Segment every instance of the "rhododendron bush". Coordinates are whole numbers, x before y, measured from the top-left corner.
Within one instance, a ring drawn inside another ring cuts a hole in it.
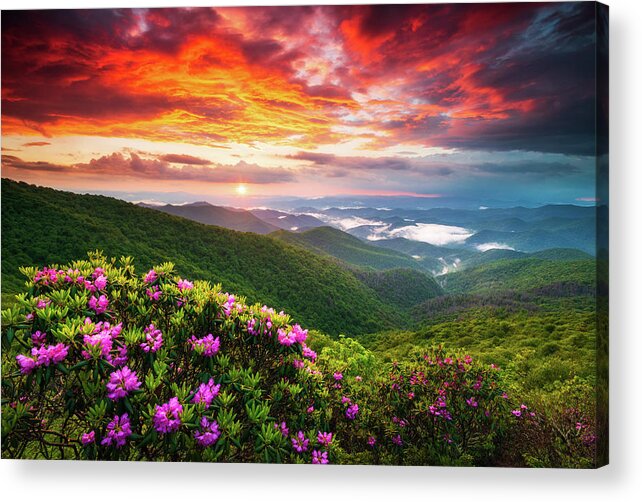
[[[89,260],[41,270],[25,269],[29,290],[17,298],[17,304],[3,312],[3,401],[2,418],[3,454],[10,457],[281,462],[327,463],[333,458],[332,442],[316,440],[319,433],[328,433],[327,396],[320,373],[314,369],[315,354],[306,345],[307,332],[282,313],[260,305],[245,305],[244,300],[203,282],[191,282],[176,275],[168,263],[137,276],[130,258],[108,261],[99,254],[91,254]],[[292,448],[301,437],[306,437],[304,447]]]
[[[441,347],[406,356],[402,361],[384,363],[353,339],[330,340],[324,335],[303,329],[286,314],[260,304],[248,305],[244,299],[203,281],[192,282],[178,275],[169,262],[137,274],[131,258],[109,259],[96,252],[84,261],[41,269],[21,269],[27,278],[26,291],[17,296],[15,305],[3,311],[2,441],[4,458],[65,458],[126,460],[253,462],[476,465],[496,465],[509,440],[527,452],[531,438],[545,436],[553,429],[528,406],[509,396],[502,371],[494,365],[483,364],[464,353],[450,353]],[[592,438],[591,419],[577,414],[578,429],[567,452],[577,455]],[[542,450],[534,450],[526,460],[537,466]]]

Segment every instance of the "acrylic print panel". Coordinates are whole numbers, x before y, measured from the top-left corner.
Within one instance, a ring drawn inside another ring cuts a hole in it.
[[[608,10],[601,3],[533,3],[2,11],[2,458],[590,468],[608,463]]]

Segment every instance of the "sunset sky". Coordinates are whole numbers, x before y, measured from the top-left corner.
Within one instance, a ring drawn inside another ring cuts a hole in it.
[[[74,191],[146,193],[185,192],[217,202],[264,196],[403,195],[485,198],[533,203],[590,201],[595,195],[595,29],[593,3],[289,7],[38,11],[2,11],[2,176]]]

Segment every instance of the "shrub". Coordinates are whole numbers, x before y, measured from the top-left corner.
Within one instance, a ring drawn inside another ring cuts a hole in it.
[[[252,305],[205,282],[190,282],[177,276],[169,262],[138,276],[129,258],[107,260],[99,253],[91,253],[88,260],[74,262],[65,268],[23,269],[28,278],[27,292],[17,296],[15,305],[3,312],[3,391],[2,424],[3,456],[9,457],[179,461],[305,462],[326,463],[334,458],[333,448],[316,441],[318,432],[328,432],[322,378],[314,368],[314,353],[305,346],[307,331],[290,322],[289,316],[260,305]],[[307,412],[313,404],[315,413]]]

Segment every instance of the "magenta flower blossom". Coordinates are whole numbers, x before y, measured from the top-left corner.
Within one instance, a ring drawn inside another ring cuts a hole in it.
[[[48,347],[42,346],[38,348],[33,348],[31,352],[32,357],[36,357],[35,364],[37,366],[49,366],[52,364],[57,364],[63,361],[67,357],[68,353],[69,347],[61,343],[54,345],[49,345]],[[25,360],[19,361],[21,368],[25,365],[28,367],[31,363]]]
[[[393,443],[398,446],[402,446],[403,445],[403,441],[400,435],[398,435],[394,437],[393,436],[392,441]]]
[[[150,284],[154,282],[158,279],[158,275],[155,270],[152,269],[148,271],[148,272],[145,276],[144,281],[145,283]]]
[[[338,372],[335,372],[333,375],[335,381],[339,381],[343,379],[343,377],[342,373]]]
[[[107,281],[108,283],[107,277],[101,274],[97,277],[96,277],[94,281],[94,285],[97,290],[104,290],[107,285]]]
[[[351,399],[345,396],[342,396],[341,401],[342,404],[351,404]]]
[[[277,338],[280,344],[288,347],[296,343],[296,334],[294,331],[286,332],[284,329],[280,328],[277,333]]]
[[[470,397],[472,398],[466,399],[466,401],[467,405],[471,407],[476,408],[478,405],[477,401],[475,401],[474,397]]]
[[[346,417],[350,420],[354,420],[359,412],[359,408],[357,404],[351,404],[347,409],[345,413]]]
[[[50,305],[51,304],[51,300],[47,299],[39,299],[39,300],[36,306],[36,309],[43,309]]]
[[[362,377],[358,375],[356,376],[355,377],[355,381],[360,382],[362,381]]]
[[[141,343],[140,346],[145,352],[157,352],[161,348],[163,341],[162,334],[160,330],[155,328],[154,324],[150,324],[144,331],[146,338],[146,342]]]
[[[208,409],[213,401],[218,395],[220,390],[220,384],[216,385],[211,377],[207,383],[201,383],[198,388],[191,402],[194,404],[202,403],[205,404],[205,408]]]
[[[148,288],[146,291],[147,296],[152,300],[154,301],[158,301],[162,295],[162,293],[159,288],[159,287],[155,285],[151,288]]]
[[[23,374],[27,374],[31,373],[36,366],[36,360],[21,354],[21,355],[16,356],[16,359],[20,368],[20,372]]]
[[[131,392],[137,390],[141,387],[141,383],[138,379],[137,375],[126,366],[121,369],[115,371],[110,374],[109,381],[106,385],[108,397],[113,400],[117,400],[126,397]]]
[[[100,295],[99,299],[94,296],[90,297],[88,303],[88,307],[93,310],[98,314],[104,313],[107,309],[109,303],[107,297],[104,295]]]
[[[518,418],[521,417],[522,413],[521,410],[517,409],[516,410],[512,410],[511,412],[514,416]]]
[[[193,335],[189,341],[192,347],[192,350],[196,350],[196,347],[202,347],[203,349],[202,354],[207,357],[213,357],[219,351],[220,347],[220,338],[218,337],[214,338],[214,337],[211,333],[206,336],[200,339],[198,339]]]
[[[329,462],[328,457],[328,453],[324,451],[325,452],[320,452],[316,450],[315,449],[312,453],[312,464],[328,464]]]
[[[311,405],[307,408],[306,412],[309,414],[313,413],[314,411],[314,407],[315,406]]]
[[[282,424],[274,424],[275,429],[279,429],[281,433],[284,437],[287,437],[289,434],[289,430],[285,421],[283,422],[280,423]]]
[[[188,281],[189,280],[180,279],[177,283],[177,285],[178,289],[182,292],[184,291],[193,289],[194,286],[192,282]]]
[[[198,444],[203,447],[208,447],[216,443],[221,433],[219,429],[218,424],[216,420],[210,422],[206,417],[202,417],[200,424],[200,430],[194,432],[194,436]]]
[[[124,446],[128,437],[132,434],[129,418],[127,413],[125,413],[121,416],[115,415],[113,420],[108,424],[105,438],[101,441],[101,445],[106,446],[114,446],[118,448]]]
[[[333,436],[331,432],[324,432],[318,431],[317,439],[318,443],[327,447],[331,444]]]
[[[300,325],[296,324],[294,324],[291,329],[291,334],[295,335],[294,336],[295,342],[301,344],[305,342],[307,338],[308,330],[303,330]]]
[[[317,353],[308,347],[304,344],[303,345],[303,349],[302,353],[303,357],[312,360],[310,361],[315,361],[317,357]]]
[[[42,346],[46,339],[47,334],[46,332],[36,331],[31,335],[31,339],[34,345],[34,346],[38,347]]]
[[[180,414],[182,413],[183,409],[182,405],[179,402],[177,397],[172,397],[170,401],[161,405],[156,405],[156,411],[153,420],[154,427],[158,432],[165,433],[174,432],[178,430],[181,424]]]
[[[81,438],[81,442],[83,446],[86,446],[95,442],[95,430],[94,432],[93,430],[88,433],[84,433]]]
[[[292,365],[293,363],[294,368],[299,369],[300,369],[304,368],[305,364],[303,360],[298,359],[294,359]]]
[[[376,438],[373,436],[369,436],[367,442],[369,446],[374,447],[376,443]]]
[[[291,438],[292,445],[294,450],[300,453],[304,452],[308,450],[309,440],[305,438],[303,431],[298,431],[297,435],[293,438]]]

